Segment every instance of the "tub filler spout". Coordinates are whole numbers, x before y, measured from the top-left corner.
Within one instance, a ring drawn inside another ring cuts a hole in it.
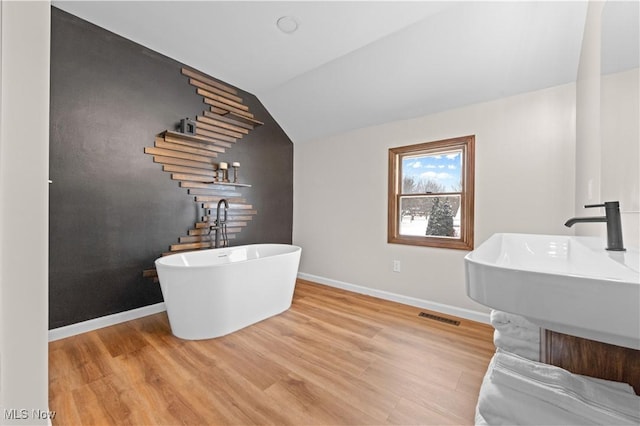
[[[227,234],[227,222],[229,205],[227,199],[220,199],[217,205],[216,212],[216,218],[213,223],[209,228],[208,236],[213,232],[213,248],[229,247],[229,244]],[[211,216],[211,211],[208,209],[208,215]],[[224,214],[225,215],[221,216],[221,209]],[[224,210],[222,210],[222,206],[224,206]]]
[[[217,204],[215,226],[216,228],[214,246],[215,248],[224,247],[228,247],[227,228],[227,218],[229,205],[227,199],[222,199]],[[224,205],[224,217],[225,218],[221,219],[221,206]]]

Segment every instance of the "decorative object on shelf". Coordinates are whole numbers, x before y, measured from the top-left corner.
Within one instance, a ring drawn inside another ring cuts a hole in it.
[[[222,172],[222,182],[228,183],[230,182],[228,176],[228,163],[224,162],[220,162],[218,166],[218,167]]]
[[[238,183],[238,178],[239,174],[238,170],[240,166],[240,163],[238,162],[234,162],[233,161],[232,166],[234,169],[234,178],[233,183]]]
[[[195,135],[196,133],[196,122],[192,120],[191,121],[188,117],[180,120],[180,132],[186,134],[191,135]]]

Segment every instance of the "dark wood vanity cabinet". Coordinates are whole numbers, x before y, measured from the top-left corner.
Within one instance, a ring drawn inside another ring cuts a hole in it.
[[[604,379],[628,383],[633,386],[636,394],[640,396],[640,350],[636,350],[577,337],[548,330],[541,330],[541,361],[553,365],[560,367],[573,373]]]

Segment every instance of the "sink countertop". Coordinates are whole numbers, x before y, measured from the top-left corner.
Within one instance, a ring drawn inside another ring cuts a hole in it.
[[[567,334],[640,350],[640,253],[636,248],[621,252],[605,251],[606,242],[602,238],[553,235],[519,234],[495,234],[465,257],[465,266],[467,293],[471,298],[486,306],[523,316],[541,327]]]

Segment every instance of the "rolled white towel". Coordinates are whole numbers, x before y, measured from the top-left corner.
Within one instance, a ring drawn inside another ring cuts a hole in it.
[[[634,388],[630,384],[626,383],[613,381],[582,375],[575,375],[585,380],[591,381],[607,387],[630,394],[635,395]]]
[[[513,353],[530,360],[536,361],[540,361],[540,345],[539,336],[537,340],[526,340],[514,338],[509,334],[502,333],[498,330],[494,330],[494,344],[496,347],[505,351]]]
[[[498,350],[494,356],[486,373],[480,393],[476,412],[478,421],[493,425],[508,424],[528,425],[539,424],[585,425],[594,424],[640,424],[640,397],[620,389],[618,385],[608,385],[579,376],[557,367],[524,359],[515,355]]]
[[[474,422],[475,426],[489,426],[489,424],[480,412],[479,413],[478,406],[476,406],[475,418]]]
[[[532,323],[524,317],[517,315],[501,311],[496,310],[492,310],[490,314],[490,320],[491,324],[495,327],[500,324],[512,324],[520,327],[532,329],[539,329],[539,327]]]
[[[508,335],[516,339],[524,340],[539,343],[540,339],[540,328],[536,327],[532,328],[521,327],[511,323],[503,324],[502,323],[494,325],[495,330],[499,332],[504,335]]]

